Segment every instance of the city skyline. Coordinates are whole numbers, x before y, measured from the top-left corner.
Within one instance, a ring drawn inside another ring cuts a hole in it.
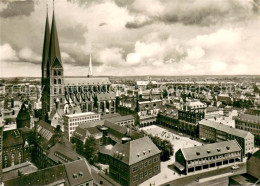
[[[258,1],[203,1],[199,0],[186,2],[177,1],[144,1],[134,0],[125,2],[119,1],[60,1],[55,1],[55,14],[61,52],[61,57],[64,64],[65,76],[73,76],[83,75],[87,76],[90,50],[90,44],[92,54],[93,74],[97,76],[101,75],[108,76],[165,75],[169,76],[202,75],[257,75],[260,71],[260,58],[258,52],[260,41],[258,34],[260,17]],[[0,58],[1,64],[0,77],[14,77],[18,76],[35,77],[41,77],[41,58],[46,11],[46,4],[49,4],[48,13],[50,25],[53,10],[52,1],[19,1],[11,2],[5,1],[0,3],[0,22],[1,26],[0,49]]]

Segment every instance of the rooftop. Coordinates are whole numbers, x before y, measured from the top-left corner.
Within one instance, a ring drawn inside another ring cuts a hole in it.
[[[238,137],[244,138],[250,134],[253,135],[250,132],[242,130],[235,128],[233,128],[230,126],[223,124],[213,121],[205,119],[204,119],[199,122],[200,125],[204,125],[209,127],[214,128],[221,131],[231,134],[235,136],[240,136]]]
[[[123,162],[129,165],[131,165],[146,159],[155,155],[160,154],[160,151],[156,146],[151,140],[148,136],[131,141],[127,142],[128,143],[122,144],[118,143],[110,149],[106,148],[101,149],[101,153],[110,155],[111,156],[118,159],[118,160]]]
[[[203,158],[211,156],[219,155],[228,153],[232,152],[241,151],[241,147],[240,146],[235,139],[230,141],[226,141],[215,143],[205,145],[201,146],[197,146],[193,147],[179,149],[183,152],[183,154],[186,160],[191,160]]]
[[[83,112],[85,113],[81,113],[69,114],[65,116],[71,118],[77,117],[81,117],[93,115],[100,115],[98,113],[92,112]]]

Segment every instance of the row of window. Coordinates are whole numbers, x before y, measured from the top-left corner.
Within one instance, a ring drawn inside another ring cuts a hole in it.
[[[196,164],[205,163],[207,161],[211,160],[215,160],[223,158],[234,157],[232,156],[240,155],[240,152],[231,152],[233,153],[218,155],[210,157],[203,158],[195,160],[188,161],[189,166],[190,164],[192,165]]]
[[[138,174],[133,176],[132,180],[133,182],[137,182],[138,180],[142,180],[143,178],[148,176],[148,173],[150,176],[153,172],[154,171],[154,173],[158,171],[159,171],[159,165],[156,165],[154,168],[154,170],[151,168],[150,167],[149,171],[147,170],[143,172],[145,173],[141,172],[138,176]]]
[[[143,169],[143,163],[140,163],[140,165],[137,165],[132,168],[132,172],[134,173],[135,172],[139,169]],[[152,163],[152,159],[149,160],[144,162],[144,167],[147,167],[149,163],[150,166]],[[154,159],[153,157],[153,163],[157,163],[159,161],[159,157],[155,157]]]

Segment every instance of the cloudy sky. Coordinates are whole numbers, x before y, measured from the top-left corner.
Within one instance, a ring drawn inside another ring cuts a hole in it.
[[[212,75],[260,74],[260,0],[55,0],[55,14],[62,58],[65,70],[65,75],[87,75],[90,49],[91,48],[94,68],[93,75]],[[53,11],[52,0],[25,0],[21,1],[9,0],[1,0],[0,5],[0,77],[21,76],[41,76],[41,57],[43,42],[43,38],[46,15],[46,1],[48,4],[48,12],[50,24]]]

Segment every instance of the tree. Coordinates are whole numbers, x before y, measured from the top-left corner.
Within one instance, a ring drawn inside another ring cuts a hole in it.
[[[86,159],[87,159],[90,164],[94,164],[97,160],[97,156],[98,150],[99,148],[97,143],[94,137],[92,136],[90,136],[90,137],[86,139],[85,144],[85,148],[84,155]]]

